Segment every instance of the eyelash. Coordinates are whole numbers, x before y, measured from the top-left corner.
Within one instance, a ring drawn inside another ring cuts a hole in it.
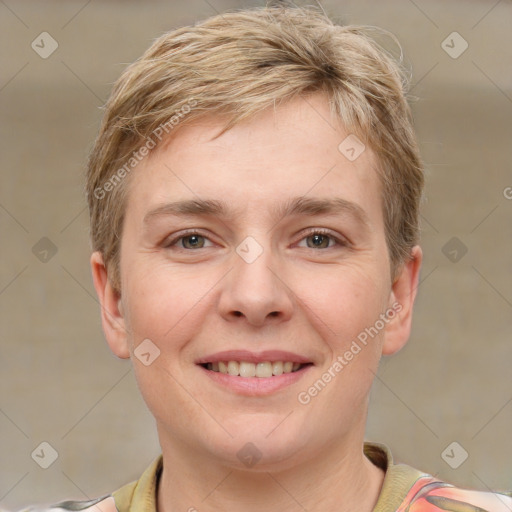
[[[337,246],[342,247],[346,247],[350,244],[347,241],[334,236],[332,232],[324,228],[315,228],[303,233],[301,238],[298,240],[299,242],[313,235],[320,235],[327,236],[336,243],[335,244],[326,248],[322,248],[321,250],[329,249]],[[189,230],[165,242],[164,247],[168,249],[176,245],[179,241],[191,236],[196,235],[211,241],[207,236],[196,230]],[[186,251],[192,251],[198,249],[189,249],[182,247],[177,248]],[[305,248],[315,249],[311,247],[307,247]]]

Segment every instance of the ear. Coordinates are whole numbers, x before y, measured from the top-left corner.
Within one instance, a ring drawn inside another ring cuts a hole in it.
[[[411,251],[410,257],[402,266],[391,287],[390,300],[388,306],[388,311],[393,311],[396,313],[386,326],[382,351],[383,355],[391,355],[399,351],[407,342],[410,335],[414,302],[416,295],[420,270],[422,259],[422,252],[420,246],[415,246]]]
[[[97,294],[101,305],[101,314],[103,330],[111,351],[117,356],[121,358],[130,358],[130,352],[125,320],[121,302],[121,296],[112,286],[108,278],[107,270],[101,252],[94,252],[90,260],[94,285]]]

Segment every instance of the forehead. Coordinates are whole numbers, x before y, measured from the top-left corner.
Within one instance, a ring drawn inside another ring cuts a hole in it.
[[[138,217],[144,217],[148,211],[168,201],[191,199],[220,201],[231,204],[239,213],[252,207],[254,211],[275,210],[292,197],[335,198],[352,202],[365,211],[373,224],[382,224],[381,189],[374,153],[340,124],[331,114],[327,98],[320,94],[298,98],[262,112],[250,119],[240,123],[216,138],[226,121],[212,116],[201,118],[176,130],[169,139],[139,164],[132,174],[127,207],[129,212],[135,210]]]

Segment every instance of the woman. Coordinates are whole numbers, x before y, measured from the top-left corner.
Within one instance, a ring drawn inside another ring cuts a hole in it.
[[[263,8],[223,14],[161,36],[138,61],[129,66],[115,85],[89,163],[87,185],[93,247],[91,265],[108,345],[118,357],[132,359],[140,391],[155,419],[163,454],[133,483],[90,503],[61,503],[60,509],[158,512],[231,510],[320,511],[365,511],[510,510],[512,499],[504,494],[461,490],[408,466],[394,464],[386,446],[363,442],[369,393],[381,356],[395,354],[408,340],[422,254],[418,241],[418,212],[424,177],[399,66],[359,27],[335,25],[317,9],[278,4]]]

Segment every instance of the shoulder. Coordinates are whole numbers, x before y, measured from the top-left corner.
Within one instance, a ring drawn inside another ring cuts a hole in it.
[[[127,512],[133,510],[137,512],[151,512],[156,510],[156,492],[157,484],[163,465],[163,459],[161,454],[151,464],[144,472],[141,477],[137,480],[125,485],[116,491],[108,495],[94,500],[86,501],[66,501],[47,507],[33,506],[18,512]],[[8,512],[1,510],[0,508],[0,512]]]
[[[456,487],[448,483],[440,481],[429,475],[424,475],[415,481],[397,512],[428,512],[449,511],[472,512],[470,511],[508,512],[512,511],[512,497],[510,493],[490,492],[472,490]]]
[[[385,445],[374,443],[366,443],[364,449],[366,456],[376,465],[385,471],[385,475],[381,491],[374,512],[440,512],[444,511],[471,512],[512,512],[512,492],[489,492],[473,490],[457,487],[407,465],[394,463],[390,451]]]
[[[113,496],[105,496],[94,500],[84,501],[65,501],[47,508],[35,507],[30,507],[19,512],[100,512],[118,512]]]

